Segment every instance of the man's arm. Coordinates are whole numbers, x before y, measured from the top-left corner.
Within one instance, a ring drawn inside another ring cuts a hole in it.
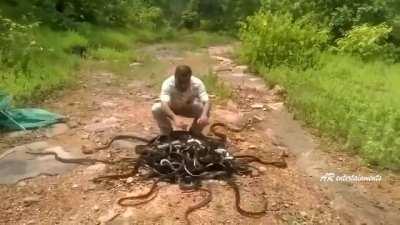
[[[211,105],[208,94],[205,87],[204,83],[200,81],[199,90],[199,97],[201,101],[203,104],[203,110],[201,115],[197,122],[200,124],[208,124],[209,114],[210,109]]]
[[[163,111],[166,113],[171,120],[175,121],[176,115],[172,110],[169,105],[169,102],[165,102],[163,101],[161,102]]]

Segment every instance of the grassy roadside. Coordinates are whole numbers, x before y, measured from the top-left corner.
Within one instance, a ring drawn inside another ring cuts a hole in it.
[[[187,50],[199,48],[207,46],[211,43],[225,43],[230,40],[222,35],[209,33],[200,31],[196,32],[169,30],[169,29],[156,31],[143,29],[110,29],[98,27],[87,24],[83,24],[75,31],[56,31],[46,27],[38,27],[32,30],[31,34],[34,46],[34,50],[29,52],[29,60],[26,71],[22,71],[18,68],[1,68],[0,73],[0,89],[12,95],[16,104],[28,104],[34,102],[41,101],[54,91],[69,87],[75,84],[79,79],[79,71],[82,66],[94,68],[98,70],[106,70],[119,75],[124,75],[131,74],[132,67],[135,63],[139,63],[152,66],[157,65],[157,60],[145,54],[138,53],[137,49],[152,43],[161,43],[166,41],[181,43],[178,45]]]
[[[304,71],[286,67],[276,67],[271,70],[259,65],[256,69],[264,77],[269,84],[279,84],[285,87],[288,93],[287,101],[292,108],[297,118],[303,120],[337,142],[342,143],[345,149],[359,153],[368,164],[395,170],[399,170],[400,160],[400,114],[400,76],[400,64],[388,64],[379,61],[367,63],[353,57],[347,56],[324,55],[319,61],[319,65],[315,68]]]

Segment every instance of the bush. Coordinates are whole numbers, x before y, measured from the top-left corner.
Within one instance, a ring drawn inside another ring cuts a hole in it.
[[[376,26],[372,26],[366,24],[354,27],[353,29],[346,33],[345,37],[341,38],[337,40],[337,50],[341,53],[346,53],[361,57],[362,59],[367,60],[379,58],[392,58],[395,56],[393,49],[395,47],[387,43],[387,40],[392,30],[392,28],[384,24],[381,24]]]
[[[278,83],[284,86],[288,92],[288,103],[293,108],[297,118],[301,119],[336,140],[343,143],[347,149],[357,152],[370,164],[386,168],[400,169],[400,137],[400,92],[398,88],[400,84],[400,64],[391,65],[380,61],[366,63],[356,58],[348,56],[326,55],[320,58],[318,68],[311,68],[304,71],[295,70],[285,67],[278,67],[271,70],[261,67],[257,68],[264,74],[269,74],[265,77],[269,82]]]
[[[320,30],[315,26],[305,20],[301,20],[293,21],[292,17],[288,14],[282,15],[275,15],[265,11],[260,11],[255,15],[247,19],[246,23],[243,23],[240,32],[240,38],[242,42],[242,57],[252,65],[263,65],[269,68],[280,65],[295,66],[295,67],[306,68],[314,65],[321,51],[325,46],[328,40],[328,36],[326,30]]]
[[[0,15],[0,64],[9,68],[21,66],[21,67],[25,68],[29,62],[31,53],[36,50],[36,44],[34,40],[30,36],[32,30],[35,24],[29,25],[23,25],[13,21]]]
[[[132,53],[129,52],[131,51],[118,51],[118,50],[106,47],[104,48],[99,48],[91,51],[90,54],[94,59],[101,60],[106,60],[115,61],[126,62],[128,63],[135,60],[135,58]]]

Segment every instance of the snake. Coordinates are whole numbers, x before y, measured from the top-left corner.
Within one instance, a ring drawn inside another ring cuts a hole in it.
[[[200,202],[195,205],[189,207],[185,212],[185,220],[187,225],[191,225],[191,223],[189,219],[189,215],[194,212],[194,211],[199,209],[205,206],[211,202],[212,200],[212,192],[208,189],[200,188],[197,190],[207,193],[207,196]]]
[[[25,177],[15,182],[15,184],[18,184],[19,182],[28,180],[33,179],[37,177],[44,176],[57,176],[60,174],[56,173],[49,173],[44,172],[40,173],[34,176]]]
[[[264,165],[271,165],[280,168],[287,168],[287,163],[284,161],[274,161],[270,162],[264,161],[259,158],[255,156],[249,155],[234,155],[234,158],[239,159],[243,159],[247,158],[251,160],[247,162],[257,162]]]
[[[241,201],[239,188],[238,186],[233,180],[229,179],[227,182],[228,185],[234,190],[235,196],[235,205],[238,212],[242,215],[248,217],[252,217],[256,218],[261,217],[265,215],[267,211],[267,202],[265,205],[265,209],[261,211],[253,212],[247,211],[241,208],[240,203]]]
[[[113,137],[112,137],[110,141],[103,146],[98,147],[94,150],[103,150],[111,147],[112,143],[117,140],[131,139],[138,140],[143,142],[148,143],[152,142],[154,140],[150,140],[139,136],[133,135],[117,135]]]
[[[136,196],[132,196],[120,198],[117,202],[120,206],[129,206],[131,207],[146,203],[154,198],[156,197],[154,195],[154,197],[147,200],[147,201],[136,203],[125,203],[125,201],[132,200],[141,199],[145,199],[151,196],[157,190],[158,184],[161,180],[162,179],[158,179],[154,181],[148,192],[145,193],[141,195]]]
[[[110,161],[97,159],[81,158],[64,158],[60,157],[57,153],[53,152],[31,152],[27,151],[26,153],[28,154],[35,155],[43,156],[48,155],[53,155],[56,160],[63,163],[79,164],[84,165],[92,165],[96,163],[112,164],[115,163]]]

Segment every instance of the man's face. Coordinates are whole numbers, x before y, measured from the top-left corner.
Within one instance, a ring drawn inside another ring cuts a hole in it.
[[[178,90],[182,92],[184,92],[189,89],[191,82],[191,76],[175,76],[175,85]]]

